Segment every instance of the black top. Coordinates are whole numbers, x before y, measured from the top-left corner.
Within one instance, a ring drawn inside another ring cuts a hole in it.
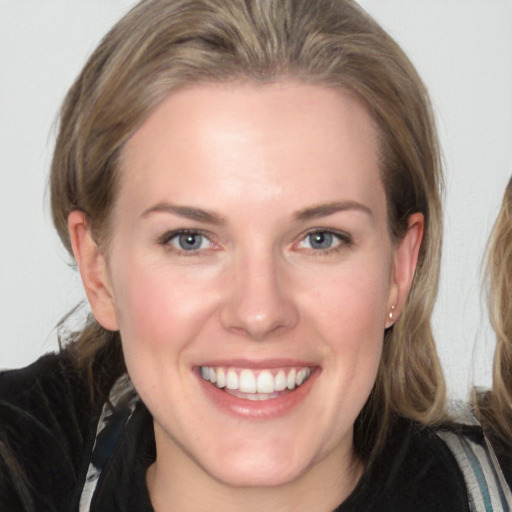
[[[494,451],[499,462],[499,465],[503,473],[505,479],[509,487],[512,489],[512,448],[510,444],[506,442],[495,434],[495,432],[485,432],[492,445]],[[512,425],[511,428],[512,431]]]
[[[101,408],[92,404],[86,384],[77,374],[66,355],[46,355],[28,368],[0,373],[0,503],[0,510],[14,512],[23,510],[19,497],[20,493],[12,469],[17,462],[26,475],[36,512],[76,511],[91,458]],[[336,510],[340,512],[358,511],[365,512],[469,512],[467,492],[463,476],[452,453],[434,431],[405,419],[395,421],[382,451],[368,467],[352,494]],[[103,469],[91,506],[91,512],[153,512],[145,481],[146,470],[155,458],[155,445],[152,418],[143,404],[139,403],[127,424],[121,423],[114,447],[102,461]],[[472,435],[482,436],[478,428]]]

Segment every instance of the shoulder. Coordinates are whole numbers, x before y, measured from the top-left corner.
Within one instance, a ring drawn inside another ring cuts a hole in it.
[[[445,425],[438,428],[428,427],[404,418],[397,418],[394,423],[381,449],[368,464],[364,475],[348,501],[339,508],[339,512],[357,510],[385,512],[389,511],[414,512],[451,512],[455,510],[461,512],[499,511],[512,509],[512,501],[509,490],[503,480],[498,466],[492,460],[493,454],[479,426]]]
[[[20,485],[27,481],[37,510],[60,510],[70,499],[82,461],[83,452],[91,436],[94,420],[94,411],[86,384],[77,371],[73,362],[65,352],[45,356],[26,368],[0,372],[0,468],[0,507],[5,504],[4,497],[19,494]]]
[[[396,418],[393,423],[380,449],[367,464],[367,468],[354,492],[344,504],[339,508],[339,512],[358,510],[381,512],[430,512],[434,510],[438,512],[470,512],[467,490],[463,475],[451,451],[434,430],[404,418]]]
[[[512,508],[512,496],[491,444],[479,425],[473,423],[472,425],[452,425],[439,428],[436,433],[441,438],[452,453],[464,477],[472,510],[480,511],[495,510],[508,510]]]
[[[2,411],[0,424],[5,426],[8,419],[15,420],[21,423],[25,421],[39,423],[48,427],[60,424],[65,425],[70,415],[82,419],[91,414],[93,408],[87,384],[79,372],[70,356],[65,351],[58,354],[48,354],[25,368],[0,372],[0,410]]]
[[[0,371],[0,399],[15,402],[24,402],[36,392],[50,393],[55,392],[60,388],[68,386],[69,382],[78,378],[78,374],[75,369],[71,358],[65,351],[60,353],[52,353],[45,355],[27,367],[17,369]]]

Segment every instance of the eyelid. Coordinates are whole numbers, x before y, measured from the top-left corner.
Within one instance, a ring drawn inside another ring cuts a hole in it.
[[[353,245],[353,237],[348,233],[344,231],[331,228],[312,228],[303,233],[298,237],[298,241],[293,244],[296,247],[305,240],[308,236],[313,235],[319,233],[326,233],[335,237],[340,242],[332,247],[326,249],[304,248],[304,250],[308,250],[313,252],[316,254],[326,254],[340,250],[344,248],[349,247]]]
[[[197,255],[207,250],[214,249],[219,245],[212,240],[212,234],[204,230],[191,228],[179,228],[173,230],[167,231],[163,234],[157,237],[156,243],[165,247],[165,249],[178,254],[186,256]],[[205,249],[199,249],[187,251],[173,246],[170,242],[173,238],[183,235],[191,235],[199,235],[207,239],[210,243],[212,247]]]
[[[196,255],[209,250],[215,250],[219,248],[219,243],[214,241],[211,233],[202,229],[188,228],[179,228],[168,231],[157,237],[156,243],[163,246],[168,250],[185,256]],[[292,248],[302,249],[311,251],[317,254],[327,254],[353,245],[353,237],[345,231],[331,228],[311,228],[299,235],[296,241],[292,244]],[[175,247],[169,243],[172,239],[178,236],[188,234],[199,235],[205,238],[210,242],[211,246],[207,249],[185,250]],[[317,233],[327,233],[335,237],[339,243],[332,247],[324,249],[306,248],[297,247],[308,237]]]

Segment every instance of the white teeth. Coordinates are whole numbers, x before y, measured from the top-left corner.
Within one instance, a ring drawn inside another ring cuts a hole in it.
[[[310,368],[301,368],[303,369],[299,370],[296,376],[296,382],[297,386],[300,386],[305,380],[309,374],[308,375],[309,369]]]
[[[229,369],[226,374],[226,385],[227,389],[233,390],[237,390],[239,387],[239,380],[238,375],[235,370],[231,369]]]
[[[257,382],[257,389],[258,393],[272,393],[275,391],[274,386],[274,379],[272,375],[269,371],[265,370],[258,375]]]
[[[275,391],[283,391],[287,386],[287,381],[285,372],[282,370],[280,370],[275,377],[275,381],[274,385],[275,387]]]
[[[216,385],[219,389],[226,388],[231,391],[236,391],[248,395],[244,398],[259,400],[264,400],[276,397],[275,393],[287,390],[292,390],[301,385],[308,379],[311,374],[311,369],[308,367],[298,368],[291,368],[288,370],[280,369],[274,376],[271,370],[264,370],[240,369],[230,368],[201,366],[200,371],[202,378]]]
[[[239,391],[246,393],[255,393],[257,388],[256,383],[256,379],[254,374],[251,370],[245,369],[240,372],[239,383]],[[228,370],[228,375],[229,375],[232,370]],[[227,387],[230,389],[237,389],[235,388],[231,388]],[[258,392],[259,390],[259,383],[258,385]],[[258,378],[258,384],[259,382],[259,376]]]
[[[226,386],[226,377],[225,370],[222,368],[218,368],[216,372],[216,376],[217,380],[216,384],[218,388],[222,388]]]
[[[295,387],[296,383],[296,371],[297,370],[293,369],[288,373],[287,380],[287,388],[291,390],[292,389]]]

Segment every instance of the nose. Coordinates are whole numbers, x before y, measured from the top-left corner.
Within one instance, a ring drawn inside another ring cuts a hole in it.
[[[226,293],[220,313],[221,321],[224,327],[233,332],[241,333],[254,340],[264,340],[271,336],[277,336],[292,328],[297,324],[299,316],[297,307],[294,303],[289,280],[281,267],[286,263],[280,262],[270,254],[260,254],[250,257],[242,258],[236,263],[231,271],[226,283]]]

